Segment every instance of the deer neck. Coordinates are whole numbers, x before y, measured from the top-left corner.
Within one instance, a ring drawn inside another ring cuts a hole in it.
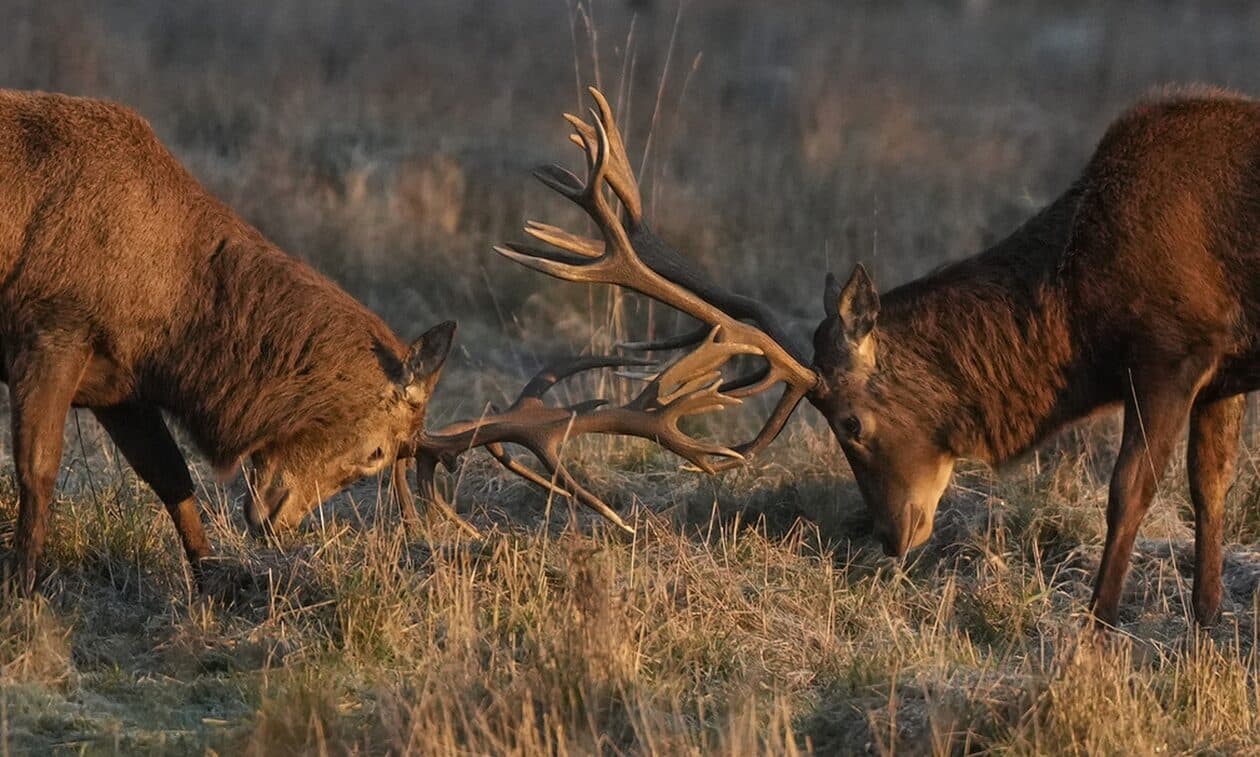
[[[308,266],[265,243],[235,245],[218,253],[210,267],[212,275],[199,314],[187,326],[188,336],[175,340],[165,357],[162,403],[185,424],[214,466],[231,467],[241,456],[298,434],[309,433],[314,425],[349,423],[380,397],[391,366],[406,350],[391,330],[376,316],[333,283]]]
[[[1064,424],[1090,411],[1094,403],[1084,392],[1087,369],[1072,333],[1060,264],[1077,195],[1069,192],[1001,243],[983,253],[888,293],[880,318],[880,379],[875,383],[890,408],[905,408],[912,421],[928,428],[942,446],[956,455],[999,464],[1029,449]]]

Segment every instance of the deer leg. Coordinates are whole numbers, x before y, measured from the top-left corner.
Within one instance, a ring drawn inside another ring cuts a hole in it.
[[[1199,363],[1186,359],[1169,374],[1167,367],[1160,370],[1133,371],[1129,395],[1125,405],[1122,440],[1111,480],[1106,517],[1107,533],[1102,559],[1091,602],[1091,609],[1096,620],[1102,624],[1116,625],[1119,600],[1139,526],[1149,506],[1181,429],[1185,427],[1190,407],[1206,374]]]
[[[1222,525],[1225,496],[1233,480],[1240,439],[1242,419],[1246,408],[1245,394],[1196,404],[1191,411],[1187,456],[1188,477],[1195,514],[1195,568],[1192,598],[1196,621],[1202,626],[1211,626],[1218,619],[1221,591],[1222,557]]]
[[[19,493],[19,511],[15,540],[11,578],[16,581],[18,590],[27,593],[33,592],[49,524],[51,500],[62,455],[64,423],[86,366],[88,354],[85,346],[68,346],[37,338],[24,348],[11,354],[7,368],[9,379],[14,462]]]
[[[94,414],[138,476],[145,481],[162,502],[173,521],[195,579],[202,583],[202,559],[209,556],[210,550],[195,497],[195,488],[184,457],[171,435],[158,409],[151,406],[128,404],[93,410]]]

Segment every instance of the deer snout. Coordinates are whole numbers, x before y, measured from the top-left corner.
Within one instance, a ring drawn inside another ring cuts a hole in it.
[[[887,528],[883,529],[876,527],[876,534],[880,541],[885,555],[890,557],[903,558],[913,548],[910,542],[911,533],[905,530],[899,531]]]
[[[882,545],[885,556],[903,558],[911,551],[922,545],[929,540],[932,532],[932,518],[920,508],[913,505],[906,505],[899,518],[891,518],[877,522],[874,530]]]
[[[273,534],[295,530],[309,511],[318,503],[296,497],[291,493],[286,493],[285,497],[272,509],[268,519],[268,530]]]
[[[268,510],[261,501],[261,497],[256,493],[251,492],[246,498],[244,506],[246,521],[250,535],[256,538],[261,538],[266,535]]]
[[[289,491],[286,487],[253,494],[246,500],[245,513],[250,535],[257,539],[269,540],[274,538],[278,530],[286,530],[292,515],[286,515],[291,498]]]

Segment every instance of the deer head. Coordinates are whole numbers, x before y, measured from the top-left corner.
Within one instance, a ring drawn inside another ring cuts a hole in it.
[[[338,425],[314,424],[309,432],[300,431],[252,454],[253,469],[248,477],[251,494],[246,507],[247,520],[253,530],[264,533],[295,527],[316,505],[348,484],[363,477],[381,473],[401,456],[413,454],[411,442],[422,427],[426,409],[454,339],[455,323],[450,320],[432,328],[412,343],[401,360],[383,348],[376,349],[381,376],[375,396],[360,398],[356,413]]]
[[[889,402],[881,388],[889,373],[881,371],[878,327],[879,296],[865,269],[859,263],[843,288],[832,274],[827,275],[824,296],[824,318],[814,333],[814,367],[819,380],[808,395],[812,404],[825,416],[848,461],[887,554],[901,556],[930,538],[936,508],[953,472],[954,457],[941,447],[915,418]]]

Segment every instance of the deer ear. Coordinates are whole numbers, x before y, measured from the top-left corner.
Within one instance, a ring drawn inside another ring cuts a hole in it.
[[[855,267],[847,283],[841,288],[834,276],[828,275],[827,284],[827,301],[833,310],[829,310],[828,315],[834,314],[839,317],[845,337],[852,344],[861,344],[874,329],[879,311],[879,295],[864,267],[859,263]]]
[[[823,309],[823,313],[824,317],[830,317],[836,314],[836,307],[841,295],[843,289],[837,277],[829,271],[826,275]]]
[[[408,401],[417,406],[426,403],[440,376],[441,370],[447,358],[453,342],[456,326],[455,321],[446,321],[428,330],[410,346],[407,359],[407,381],[405,389],[405,395]]]

